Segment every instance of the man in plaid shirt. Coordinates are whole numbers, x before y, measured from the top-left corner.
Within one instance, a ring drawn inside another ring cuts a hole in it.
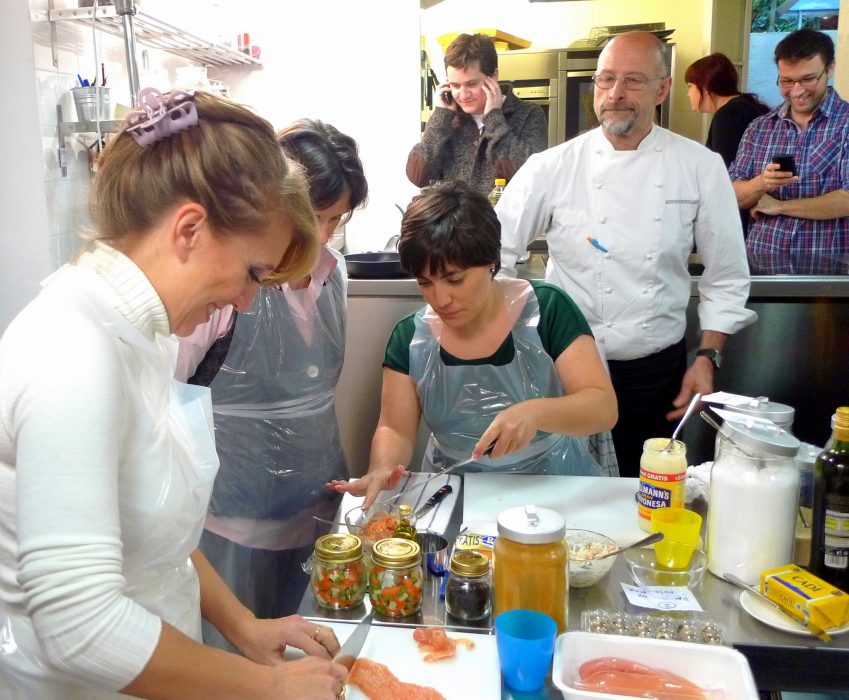
[[[834,71],[835,46],[827,34],[808,29],[800,29],[790,34],[777,44],[774,55],[778,70],[778,84],[785,103],[751,123],[744,134],[729,171],[740,208],[750,208],[752,219],[746,244],[750,264],[755,272],[786,272],[807,273],[837,271],[822,266],[844,265],[849,251],[849,105],[827,84]],[[778,154],[793,155],[797,171],[782,170],[772,160]]]

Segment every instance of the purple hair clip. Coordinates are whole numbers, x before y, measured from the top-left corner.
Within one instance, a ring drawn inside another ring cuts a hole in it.
[[[164,95],[155,88],[143,88],[139,94],[138,105],[128,118],[129,125],[127,129],[140,146],[144,147],[187,128],[198,124],[198,116],[193,99],[194,93],[178,90],[174,90]]]

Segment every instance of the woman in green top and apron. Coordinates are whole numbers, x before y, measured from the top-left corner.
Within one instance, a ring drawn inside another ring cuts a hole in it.
[[[411,460],[421,417],[432,431],[422,469],[434,470],[470,455],[476,458],[464,471],[584,475],[615,474],[615,465],[601,467],[587,452],[587,435],[609,431],[617,419],[616,397],[585,318],[564,291],[542,282],[496,278],[500,256],[500,224],[487,200],[462,182],[451,182],[435,185],[413,199],[404,216],[398,248],[404,268],[415,277],[428,306],[398,323],[389,341],[384,364],[380,419],[372,443],[369,472],[356,482],[332,481],[330,487],[366,496],[365,507],[370,506],[381,489],[393,486]],[[489,457],[482,454],[493,443]]]

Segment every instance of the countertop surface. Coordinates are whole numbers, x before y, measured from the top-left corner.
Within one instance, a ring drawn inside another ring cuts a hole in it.
[[[782,690],[804,692],[824,692],[844,690],[849,686],[849,634],[835,636],[829,645],[812,636],[801,636],[769,627],[742,610],[739,602],[740,590],[708,572],[695,594],[705,612],[696,615],[720,624],[728,641],[746,656],[760,691]],[[639,480],[623,478],[472,474],[464,477],[464,485],[445,535],[450,539],[464,521],[476,520],[495,521],[498,511],[507,507],[531,503],[552,508],[564,514],[568,526],[599,530],[623,544],[634,541],[645,533],[637,526],[635,496]],[[571,589],[569,596],[569,630],[581,629],[581,612],[589,609],[622,610],[630,613],[645,612],[627,603],[620,582],[633,583],[623,557],[618,556],[608,575],[598,584],[587,588]],[[438,624],[454,630],[491,632],[491,621],[461,625],[448,616],[438,595],[438,578],[429,578],[425,587],[422,612],[401,624],[409,627]],[[355,611],[333,612],[319,608],[308,589],[298,612],[308,618],[356,622],[367,613],[369,603]],[[561,697],[549,679],[545,692],[532,696],[537,700]],[[397,622],[376,619],[375,624],[398,626]],[[513,697],[505,687],[501,699]]]
[[[751,279],[750,298],[849,297],[849,274],[832,274],[806,275],[785,274],[755,275]],[[349,283],[349,296],[396,296],[421,298],[415,280],[411,278],[389,279],[358,279],[350,278]],[[545,279],[545,256],[532,253],[527,262],[517,265],[517,276],[524,279]],[[691,296],[698,297],[698,285],[700,278],[697,273],[692,277]],[[695,272],[699,270],[699,266],[694,263],[690,268]]]

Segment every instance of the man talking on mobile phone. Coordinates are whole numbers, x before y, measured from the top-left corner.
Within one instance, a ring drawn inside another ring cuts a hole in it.
[[[801,29],[789,34],[776,45],[774,55],[778,70],[777,84],[784,99],[780,106],[752,122],[743,135],[736,157],[729,171],[740,208],[750,208],[753,216],[746,244],[749,263],[754,273],[835,273],[849,270],[845,257],[849,251],[849,105],[827,84],[834,71],[835,48],[829,35],[810,29]],[[780,156],[791,156],[795,171],[783,164]]]
[[[446,81],[438,86],[434,98],[435,108],[429,119],[420,143],[413,147],[408,157],[406,173],[413,184],[423,188],[433,182],[452,179],[464,181],[486,195],[492,190],[496,177],[509,180],[530,155],[547,148],[547,126],[544,112],[539,106],[524,102],[514,95],[509,85],[500,85],[498,81],[498,58],[493,41],[489,36],[481,34],[461,34],[448,45],[445,55]]]

